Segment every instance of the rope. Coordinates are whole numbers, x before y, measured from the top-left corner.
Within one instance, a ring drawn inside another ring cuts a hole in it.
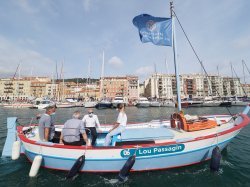
[[[203,64],[195,50],[185,31],[176,14],[174,10],[172,10],[182,30],[187,40],[195,55],[203,70],[204,71],[207,78],[207,80],[211,81],[210,80],[208,77],[208,74]],[[233,116],[228,107],[226,106],[225,106],[230,115]],[[219,97],[222,98],[219,93],[217,89],[215,87],[215,90]]]
[[[240,79],[235,71],[235,70],[232,65],[232,69],[236,77],[239,81],[240,82]],[[241,83],[240,84],[240,85],[245,95],[246,97],[247,95],[247,94],[244,88]]]

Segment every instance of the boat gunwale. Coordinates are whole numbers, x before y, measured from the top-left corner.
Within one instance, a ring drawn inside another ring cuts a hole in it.
[[[19,137],[21,141],[34,145],[48,147],[55,148],[74,149],[79,149],[96,150],[100,150],[105,149],[103,150],[112,149],[125,149],[138,147],[135,145],[130,145],[112,146],[99,146],[101,147],[95,146],[96,147],[88,146],[74,146],[59,144],[53,143],[55,144],[49,145],[44,144],[33,140],[28,139],[23,133],[22,129],[24,128],[23,126],[19,126],[17,127],[18,137]],[[173,144],[184,143],[193,142],[201,140],[208,139],[221,136],[238,130],[250,124],[250,118],[245,114],[239,114],[243,119],[241,123],[237,125],[235,125],[231,128],[224,131],[203,136],[200,136],[190,140],[180,142],[176,141],[164,142],[164,143],[144,144],[139,144],[140,148],[151,147],[169,145]],[[217,116],[219,115],[214,115]]]

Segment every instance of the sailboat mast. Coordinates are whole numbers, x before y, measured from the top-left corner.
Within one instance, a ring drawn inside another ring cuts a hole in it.
[[[172,35],[173,42],[173,46],[174,62],[175,68],[176,82],[177,98],[177,102],[178,104],[177,105],[179,113],[181,110],[181,105],[180,88],[180,80],[178,67],[177,58],[177,49],[176,45],[175,28],[175,18],[173,10],[174,9],[173,2],[170,2],[170,9],[172,21],[172,31],[173,37]]]
[[[100,86],[100,90],[101,94],[100,95],[102,99],[103,97],[103,85],[104,71],[104,65],[105,61],[104,57],[105,59],[104,53],[104,49],[103,51],[102,58],[102,63],[101,76],[101,80],[100,84],[101,82]]]
[[[243,73],[244,84],[246,85],[245,74],[245,72],[244,61],[242,60]]]
[[[87,83],[89,86],[90,82],[90,62],[91,64],[90,59],[89,57],[88,70],[88,79]]]
[[[154,83],[154,96],[155,98],[153,99],[157,99],[157,93],[156,88],[157,90],[157,84],[156,86],[157,82],[157,74],[156,67],[156,63],[154,63],[154,70],[155,68],[154,72],[155,70]]]

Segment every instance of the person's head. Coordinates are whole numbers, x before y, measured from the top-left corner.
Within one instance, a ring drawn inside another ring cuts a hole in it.
[[[52,104],[53,109],[53,113],[55,113],[57,107],[55,103],[53,106]]]
[[[92,117],[93,115],[93,109],[89,108],[91,109],[88,109],[88,113],[89,117]]]
[[[72,116],[74,119],[79,119],[81,115],[80,111],[75,111]]]
[[[47,107],[46,108],[46,114],[51,115],[53,112],[54,114],[54,106],[49,106]]]
[[[117,106],[117,108],[119,111],[123,111],[125,109],[125,105],[123,103],[119,103]]]

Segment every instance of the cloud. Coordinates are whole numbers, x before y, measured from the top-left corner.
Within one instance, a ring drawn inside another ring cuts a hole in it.
[[[84,10],[87,12],[90,10],[90,1],[92,0],[83,0],[82,2]]]
[[[154,70],[152,66],[144,66],[146,67],[141,67],[136,70],[136,74],[143,76],[148,75],[154,72]]]
[[[21,75],[26,75],[24,76],[30,75],[30,72],[32,68],[34,68],[33,73],[35,75],[45,75],[50,76],[52,75],[52,71],[51,66],[53,66],[54,62],[49,58],[44,56],[38,52],[34,50],[31,49],[18,46],[18,42],[12,42],[0,35],[0,73],[1,77],[9,76],[10,74],[14,75],[14,73],[19,63],[21,63]],[[27,41],[27,47],[32,40],[29,39],[19,39],[23,42]]]
[[[111,58],[108,62],[108,64],[114,67],[115,68],[119,68],[123,66],[123,62],[122,61],[119,57],[115,56]]]
[[[17,0],[17,2],[20,8],[27,13],[28,13],[32,14],[37,12],[37,10],[35,9],[30,5],[28,0]]]
[[[235,46],[235,48],[242,49],[249,48],[250,46],[250,34],[249,36],[245,36],[238,38],[237,39],[233,41],[233,46]]]

